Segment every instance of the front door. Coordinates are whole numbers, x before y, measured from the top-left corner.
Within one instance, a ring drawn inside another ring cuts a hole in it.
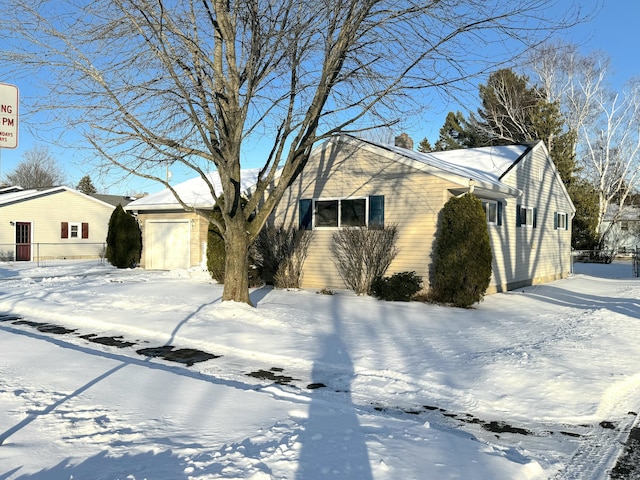
[[[31,223],[27,222],[16,222],[16,261],[31,261]]]

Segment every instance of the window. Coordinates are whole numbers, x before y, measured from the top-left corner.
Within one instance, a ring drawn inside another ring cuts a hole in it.
[[[536,228],[537,218],[537,209],[534,207],[529,207],[525,206],[517,205],[516,212],[516,226],[519,227],[525,226],[524,227]]]
[[[488,224],[493,225],[502,225],[502,202],[486,200],[481,202],[485,211]]]
[[[76,238],[89,239],[89,224],[84,222],[83,223],[79,223],[61,222],[61,238],[66,239],[71,238],[78,239]]]
[[[322,199],[303,199],[299,201],[299,224],[301,229],[353,227],[384,224],[384,196],[372,196],[365,198],[320,200]]]
[[[557,230],[568,230],[568,214],[560,212],[556,212],[555,215],[554,228]]]
[[[627,221],[621,221],[620,224],[620,229],[624,231],[628,231],[629,229],[629,222]]]

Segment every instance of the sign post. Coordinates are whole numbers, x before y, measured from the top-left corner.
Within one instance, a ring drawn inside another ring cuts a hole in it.
[[[17,86],[0,83],[0,148],[16,148],[18,144],[18,90]]]

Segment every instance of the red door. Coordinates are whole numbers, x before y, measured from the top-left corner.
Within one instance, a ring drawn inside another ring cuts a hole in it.
[[[31,224],[27,222],[16,222],[16,261],[31,261]]]

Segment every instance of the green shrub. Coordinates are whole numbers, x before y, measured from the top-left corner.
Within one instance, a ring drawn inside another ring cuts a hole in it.
[[[433,257],[430,283],[432,299],[437,302],[452,304],[459,307],[468,308],[482,299],[490,282],[492,255],[485,212],[479,199],[472,194],[467,194],[461,197],[453,197],[444,206],[440,214],[438,231],[436,235]]]
[[[213,221],[215,218],[219,223],[223,224],[222,215],[219,208],[216,206],[212,213],[212,221],[210,221],[208,228],[206,257],[207,259],[207,268],[212,278],[222,285],[224,283],[225,275],[225,265],[226,259],[225,242],[218,228]]]
[[[422,278],[414,272],[400,272],[388,277],[377,277],[373,282],[371,288],[373,296],[386,301],[410,301],[416,293],[422,289]]]
[[[140,262],[142,247],[142,235],[137,220],[131,215],[124,211],[121,205],[118,205],[111,215],[109,223],[108,230],[105,255],[107,260],[114,266],[118,268],[133,268]]]

